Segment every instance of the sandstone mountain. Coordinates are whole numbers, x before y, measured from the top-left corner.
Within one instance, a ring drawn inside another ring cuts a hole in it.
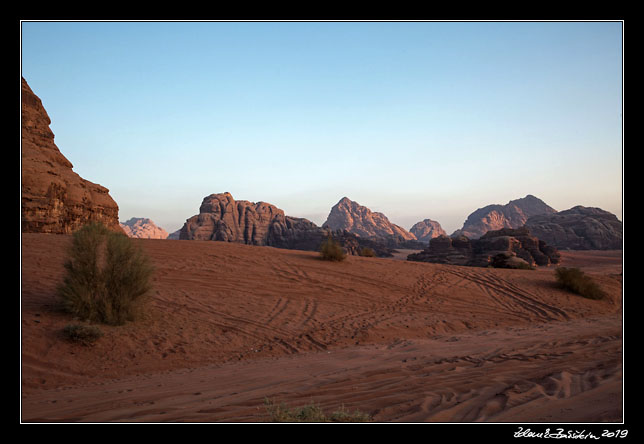
[[[199,214],[188,219],[181,230],[180,239],[208,240],[238,242],[253,245],[271,245],[275,242],[279,243],[295,230],[315,230],[319,227],[305,219],[287,217],[282,210],[271,204],[264,202],[255,203],[243,200],[236,201],[229,192],[212,194],[204,198],[199,210]]]
[[[536,197],[528,194],[526,197],[514,200],[505,205],[494,204],[478,209],[469,215],[462,228],[453,232],[452,237],[465,236],[471,239],[476,239],[482,236],[487,232],[493,230],[498,230],[504,228],[518,228],[524,225],[529,217],[542,214],[552,214],[557,212],[555,210]]]
[[[74,231],[89,222],[100,222],[114,230],[121,231],[118,218],[118,206],[111,197],[107,188],[84,179],[72,170],[73,165],[59,150],[54,141],[54,135],[49,126],[51,121],[39,98],[34,94],[24,78],[22,78],[22,99],[21,124],[22,140],[21,167],[22,171],[21,206],[22,231],[66,234]]]
[[[559,263],[560,255],[556,249],[531,234],[527,228],[522,227],[518,229],[504,229],[489,231],[480,238],[471,240],[464,236],[453,237],[439,236],[430,240],[428,248],[419,253],[409,255],[407,260],[457,265],[504,268],[527,268],[535,265],[544,266]]]
[[[414,235],[417,239],[419,241],[427,243],[433,238],[443,235],[448,235],[442,228],[439,223],[430,219],[426,219],[419,222],[410,228],[410,233]]]
[[[324,240],[330,235],[342,245],[349,254],[357,255],[363,247],[372,248],[378,256],[391,256],[391,250],[384,245],[357,236],[344,230],[332,230],[319,227],[309,220],[285,215],[284,211],[271,204],[264,202],[255,203],[243,200],[236,201],[229,192],[212,194],[204,198],[199,210],[199,214],[187,219],[181,230],[179,238],[183,240],[206,240],[235,242],[253,245],[260,245],[291,249],[317,251]]]
[[[152,239],[164,239],[168,238],[168,233],[163,228],[159,227],[151,220],[147,218],[132,218],[127,221],[120,224],[121,227],[128,236],[133,238]]]
[[[598,208],[576,206],[571,209],[552,214],[546,214],[533,216],[528,219],[525,225],[535,236],[560,249],[583,250],[591,249],[596,250],[623,249],[623,232],[622,224],[614,214]]]
[[[328,228],[334,230],[345,230],[363,238],[386,242],[391,246],[401,246],[407,243],[417,243],[416,236],[397,225],[390,222],[384,214],[377,212],[372,212],[370,209],[344,197],[332,208],[323,228]]]

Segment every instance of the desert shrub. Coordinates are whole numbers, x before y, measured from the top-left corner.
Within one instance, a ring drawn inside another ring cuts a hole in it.
[[[577,268],[558,267],[555,271],[556,280],[561,287],[587,298],[598,300],[605,297],[605,293],[591,278],[584,274],[584,272]]]
[[[376,254],[374,250],[370,248],[366,247],[365,247],[360,250],[359,255],[363,257],[376,257]]]
[[[90,345],[103,336],[103,332],[97,326],[78,324],[70,324],[63,329],[63,333],[70,341],[79,343],[83,345]]]
[[[329,417],[329,422],[368,422],[372,421],[371,416],[367,413],[359,410],[355,410],[352,412],[346,410],[343,405],[341,408],[331,413]]]
[[[322,259],[332,261],[341,261],[345,259],[346,255],[341,245],[337,242],[330,236],[322,243],[320,250]]]
[[[85,226],[74,233],[72,243],[68,253],[68,259],[65,263],[66,274],[63,282],[57,289],[64,309],[82,319],[114,325],[121,325],[128,321],[137,319],[141,313],[148,293],[151,287],[151,277],[153,270],[148,258],[144,254],[126,235],[111,231],[102,225],[93,223]]]
[[[329,415],[325,414],[321,407],[312,402],[302,407],[289,408],[283,404],[277,405],[271,400],[265,399],[264,404],[270,417],[272,422],[368,422],[372,420],[370,416],[366,413],[356,410],[352,412],[347,411],[344,406]]]

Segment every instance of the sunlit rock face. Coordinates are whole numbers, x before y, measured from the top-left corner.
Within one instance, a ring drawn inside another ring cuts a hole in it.
[[[482,236],[487,232],[493,230],[498,230],[504,228],[518,228],[524,225],[530,216],[544,214],[552,214],[557,212],[555,210],[536,197],[528,194],[526,197],[514,200],[505,205],[493,204],[479,209],[470,214],[461,229],[455,231],[452,235],[454,237],[463,235],[471,239],[476,239]]]
[[[127,221],[120,223],[121,227],[128,236],[133,238],[152,239],[164,239],[168,238],[168,233],[162,228],[157,226],[153,221],[148,218],[132,218]]]
[[[393,246],[401,246],[407,242],[414,243],[417,241],[416,236],[397,225],[390,222],[386,216],[382,213],[370,211],[370,209],[344,197],[337,204],[333,206],[327,219],[322,227],[334,230],[344,230],[366,239],[371,239],[386,242]]]
[[[113,230],[121,232],[118,217],[119,207],[109,194],[107,188],[84,179],[72,170],[73,165],[60,151],[54,142],[54,135],[49,126],[51,121],[40,99],[36,96],[23,77],[22,82],[22,105],[21,124],[22,128],[21,165],[22,174],[21,201],[21,223],[23,232],[35,232],[65,234],[71,233],[89,222],[99,222]]]
[[[417,223],[410,229],[410,233],[411,233],[416,237],[418,241],[427,243],[433,238],[443,235],[447,235],[448,234],[444,231],[439,223],[430,219],[426,219]]]

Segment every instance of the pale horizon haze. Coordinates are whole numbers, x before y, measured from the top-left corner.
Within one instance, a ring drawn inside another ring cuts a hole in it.
[[[306,218],[322,226],[332,206],[345,196],[384,215],[405,229],[426,218],[438,221],[449,235],[461,226],[470,213],[489,204],[500,204],[532,194],[560,212],[577,205],[603,208],[623,220],[623,25],[622,21],[572,22],[135,22],[22,21],[21,26],[21,73],[48,112],[56,145],[81,177],[107,187],[119,207],[119,220],[145,216],[172,234],[197,212],[204,196],[229,191],[236,200],[266,201],[284,210],[287,215]]]

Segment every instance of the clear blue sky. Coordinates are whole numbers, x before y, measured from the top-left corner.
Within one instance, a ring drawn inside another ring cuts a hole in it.
[[[49,113],[56,144],[82,177],[107,187],[120,208],[120,220],[146,216],[170,232],[179,229],[187,218],[195,215],[204,196],[229,190],[237,200],[268,201],[293,216],[306,217],[321,226],[333,205],[344,196],[387,215],[391,221],[407,228],[426,217],[439,221],[448,234],[461,227],[468,214],[478,208],[534,194],[559,211],[578,205],[600,207],[622,217],[622,22],[22,22],[22,73]]]

